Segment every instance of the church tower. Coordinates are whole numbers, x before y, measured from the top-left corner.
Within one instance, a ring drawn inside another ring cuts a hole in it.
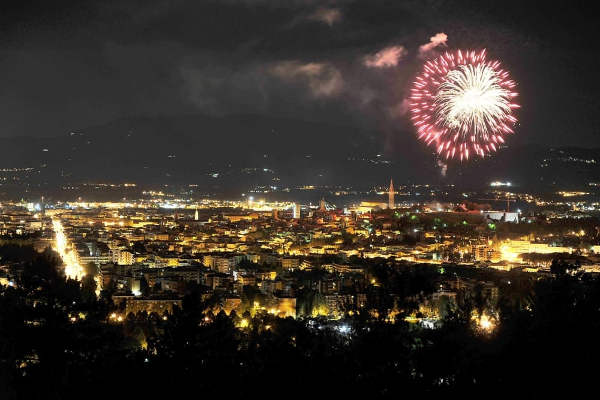
[[[395,207],[395,201],[394,203],[395,195],[394,188],[392,179],[390,179],[390,182],[388,194],[388,208],[390,209],[394,209]]]

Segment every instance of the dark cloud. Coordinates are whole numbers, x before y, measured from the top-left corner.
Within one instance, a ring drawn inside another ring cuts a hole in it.
[[[326,63],[314,63],[316,62],[303,63],[296,61],[286,61],[275,64],[270,70],[270,72],[284,81],[300,82],[306,85],[309,89],[312,95],[316,97],[330,97],[335,96],[343,90],[344,84],[343,78],[339,70],[330,64]]]
[[[590,57],[597,48],[598,25],[589,21],[591,11],[585,3],[563,2],[557,6],[540,7],[515,1],[500,2],[417,0],[399,2],[379,1],[271,1],[263,0],[231,1],[135,1],[101,2],[81,0],[75,1],[6,1],[0,7],[0,73],[4,80],[0,89],[0,117],[3,121],[2,136],[27,135],[53,135],[131,115],[152,115],[257,113],[356,125],[386,135],[409,135],[404,102],[407,87],[423,59],[449,47],[487,48],[491,57],[501,59],[518,82],[523,106],[519,140],[558,143],[574,140],[600,146],[596,105],[598,57]]]
[[[313,20],[320,21],[330,26],[340,22],[342,18],[342,12],[337,8],[319,8],[308,17]]]

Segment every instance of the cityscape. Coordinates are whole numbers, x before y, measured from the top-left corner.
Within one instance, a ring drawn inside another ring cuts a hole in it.
[[[583,110],[597,107],[597,82],[584,85],[598,70],[587,54],[599,45],[582,41],[598,30],[586,5],[563,2],[562,7],[542,10],[534,4],[455,2],[429,4],[345,1],[299,2],[246,1],[106,3],[6,5],[0,66],[10,81],[0,97],[4,125],[0,138],[0,399],[161,398],[168,396],[367,398],[415,396],[515,394],[538,395],[594,388],[600,329],[600,149],[598,115]],[[564,21],[549,33],[548,23],[558,18]],[[70,79],[47,69],[63,69]]]

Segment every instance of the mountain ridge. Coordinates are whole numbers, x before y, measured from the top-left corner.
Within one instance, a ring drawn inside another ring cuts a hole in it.
[[[245,190],[249,187],[260,186],[328,185],[363,186],[383,184],[392,176],[397,182],[444,184],[453,184],[466,187],[485,185],[494,180],[513,180],[516,184],[540,186],[556,185],[568,187],[600,180],[600,150],[572,147],[552,147],[529,144],[504,148],[491,156],[466,162],[440,160],[410,132],[400,129],[385,138],[383,132],[369,132],[352,127],[278,117],[265,117],[248,114],[220,117],[192,114],[185,114],[180,116],[130,117],[95,126],[75,130],[59,137],[47,138],[26,137],[0,138],[0,168],[31,167],[39,169],[38,180],[52,185],[73,182],[106,180],[119,182],[132,181],[151,184],[194,183],[202,187],[234,187]]]

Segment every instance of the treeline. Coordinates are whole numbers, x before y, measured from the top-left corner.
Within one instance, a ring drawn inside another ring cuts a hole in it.
[[[2,288],[0,292],[0,399],[167,398],[184,395],[202,398],[271,397],[399,398],[408,396],[429,397],[463,392],[484,396],[503,393],[525,395],[595,385],[596,369],[589,364],[599,358],[600,348],[597,342],[600,331],[600,281],[595,277],[578,274],[576,269],[565,263],[553,265],[553,277],[523,281],[516,275],[504,286],[490,325],[482,327],[473,316],[482,314],[485,301],[478,292],[461,292],[437,329],[426,329],[397,317],[393,322],[369,312],[355,312],[340,321],[280,319],[268,314],[244,315],[210,314],[200,288],[192,288],[184,298],[183,307],[166,319],[156,315],[130,315],[121,323],[111,322],[112,303],[106,293],[97,298],[89,295],[92,283],[79,284],[52,272],[47,266],[56,267],[56,261],[49,252],[30,262],[27,275],[18,288]],[[410,272],[399,274],[378,265],[375,271],[382,284],[376,287],[411,296],[428,285],[426,274]]]

